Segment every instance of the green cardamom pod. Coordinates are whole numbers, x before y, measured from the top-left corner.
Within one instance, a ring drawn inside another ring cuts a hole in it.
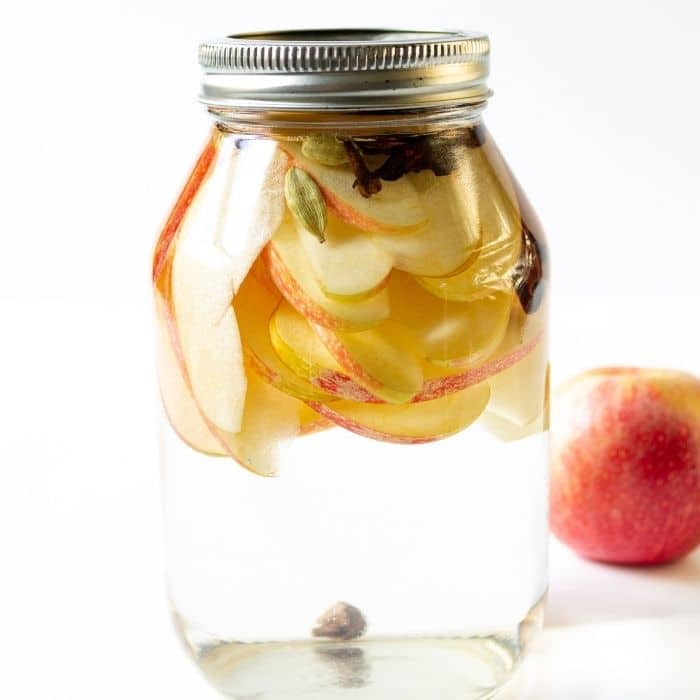
[[[291,167],[286,171],[284,189],[287,205],[299,224],[318,238],[321,243],[325,241],[324,233],[327,225],[327,214],[325,200],[317,184],[307,172],[297,167]]]
[[[335,166],[348,163],[349,159],[342,141],[338,138],[332,135],[316,134],[318,135],[310,135],[305,137],[302,144],[302,151],[303,155],[321,164],[329,166]]]

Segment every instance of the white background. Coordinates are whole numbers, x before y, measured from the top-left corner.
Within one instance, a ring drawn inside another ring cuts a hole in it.
[[[662,364],[700,372],[696,270],[700,256],[700,137],[698,10],[694,2],[461,2],[432,0],[428,3],[332,2],[92,2],[44,0],[5,7],[0,27],[0,198],[2,251],[0,255],[0,537],[3,572],[0,577],[0,697],[40,699],[209,697],[196,674],[183,662],[167,624],[161,570],[160,525],[148,287],[149,258],[154,238],[206,134],[209,120],[197,100],[196,40],[214,35],[276,26],[393,25],[468,28],[489,31],[493,41],[492,86],[496,93],[485,119],[549,230],[555,272],[553,360],[557,379],[598,363]],[[584,566],[558,548],[554,550],[553,623],[592,622],[657,614],[700,612],[700,562],[695,559],[670,572],[624,576]],[[607,638],[615,646],[640,634],[613,629]],[[644,682],[633,697],[662,698]],[[591,690],[604,692],[611,678],[603,675]]]

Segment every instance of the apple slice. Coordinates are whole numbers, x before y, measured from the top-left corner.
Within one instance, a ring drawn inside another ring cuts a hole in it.
[[[271,343],[280,360],[298,376],[312,385],[336,397],[359,401],[376,402],[380,400],[348,376],[323,344],[308,322],[289,304],[283,301],[277,308],[270,321],[269,330]]]
[[[194,396],[200,408],[211,422],[223,431],[234,433],[240,429],[246,389],[242,349],[236,317],[231,304],[233,297],[261,249],[279,225],[284,212],[284,199],[280,184],[288,158],[271,142],[259,142],[240,151],[233,137],[222,138],[212,171],[184,216],[173,260],[171,290],[174,314],[183,355]],[[244,242],[234,245],[236,239]]]
[[[459,304],[463,308],[445,307],[442,316],[436,317],[436,322],[429,325],[424,336],[427,360],[434,364],[454,368],[472,367],[484,362],[496,352],[505,336],[512,302],[512,293],[497,292],[476,301]]]
[[[208,179],[202,186],[183,219],[172,263],[171,291],[173,308],[179,341],[195,400],[209,421],[222,430],[234,433],[240,429],[246,390],[246,378],[243,365],[243,355],[237,323],[231,303],[235,292],[231,271],[231,260],[216,244],[217,236],[222,227],[229,186],[231,175],[235,166],[235,147],[232,139],[220,143],[218,156]]]
[[[173,428],[188,445],[201,452],[219,456],[230,456],[242,466],[254,473],[265,476],[274,476],[279,470],[279,444],[297,435],[322,429],[327,426],[323,417],[313,419],[308,407],[300,401],[277,391],[253,373],[248,377],[244,408],[240,430],[236,433],[225,431],[212,423],[202,411],[195,401],[190,390],[189,378],[176,350],[179,346],[176,336],[173,344],[175,329],[174,319],[164,321],[160,330],[159,347],[159,372],[162,396],[167,417]],[[169,339],[170,350],[166,348]]]
[[[156,244],[153,255],[152,280],[154,285],[159,285],[166,262],[172,260],[172,245],[176,238],[183,218],[202,183],[209,173],[215,157],[220,139],[219,132],[215,129],[213,133],[197,161],[188,179],[169,216]],[[171,280],[168,275],[168,286]],[[165,290],[161,287],[161,293]]]
[[[325,294],[315,276],[299,238],[299,234],[290,219],[286,218],[265,249],[265,259],[272,278],[283,296],[305,317],[314,322],[324,326],[346,330],[362,330],[378,324],[389,317],[389,303],[387,291],[383,288],[370,296],[359,300],[345,301],[334,299]]]
[[[156,308],[159,313],[161,343],[169,341],[171,353],[162,365],[165,373],[161,373],[162,391],[167,415],[174,428],[186,442],[196,449],[210,454],[230,456],[247,469],[257,474],[268,476],[276,475],[278,468],[278,449],[281,442],[301,433],[302,427],[306,432],[322,426],[317,420],[311,421],[308,407],[303,402],[279,392],[265,382],[253,371],[246,379],[247,388],[240,430],[236,433],[223,430],[211,421],[194,399],[191,389],[192,384],[184,359],[177,326],[168,300],[156,297]]]
[[[215,429],[215,434],[230,455],[242,466],[256,474],[263,476],[275,476],[279,470],[279,448],[282,443],[300,434],[301,428],[301,414],[304,403],[279,391],[260,378],[254,371],[248,375],[248,388],[246,394],[241,429],[235,434]]]
[[[171,334],[172,326],[166,301],[157,293],[155,299],[156,333],[156,354],[160,393],[165,414],[172,428],[187,445],[200,452],[213,455],[225,455],[226,453],[219,441],[215,438],[201,414],[184,374],[182,363],[176,352],[176,345]]]
[[[347,401],[340,401],[329,405],[318,403],[310,403],[311,407],[319,413],[342,427],[365,437],[390,442],[412,444],[434,441],[456,433],[467,427],[479,417],[488,403],[490,392],[488,383],[483,382],[465,390],[436,399],[415,404],[403,405],[379,404],[363,404]]]
[[[152,278],[154,289],[154,306],[156,330],[156,360],[161,400],[166,418],[177,435],[191,448],[206,454],[223,455],[227,452],[211,432],[194,399],[182,356],[172,311],[171,294],[172,261],[176,242],[182,221],[192,201],[209,174],[216,155],[220,138],[215,130],[196,163],[157,241],[153,256]]]
[[[262,273],[256,264],[244,281],[234,299],[234,307],[239,326],[247,364],[266,381],[278,389],[299,399],[324,401],[333,400],[334,396],[312,384],[294,372],[283,363],[271,344],[269,332],[269,322],[275,310],[282,302],[280,294],[274,285],[265,283],[264,266]]]
[[[359,402],[377,403],[383,401],[357,382],[334,358],[307,321],[289,303],[282,303],[273,315],[270,324],[271,342],[280,359],[298,375],[312,384],[337,397]],[[505,338],[496,352],[484,363],[455,372],[436,365],[422,364],[422,371],[425,378],[422,388],[413,398],[413,402],[432,400],[479,383],[517,363],[536,347],[542,335],[540,324],[529,323],[538,318],[533,316],[527,317],[520,311],[509,323]],[[528,324],[524,326],[520,315],[528,320]]]
[[[522,426],[514,424],[498,415],[490,412],[487,409],[482,416],[479,422],[485,429],[502,442],[514,442],[545,431],[549,429],[549,419],[548,412],[544,411],[531,422]]]
[[[301,168],[314,178],[321,190],[328,204],[336,213],[344,221],[365,231],[390,233],[414,231],[423,228],[428,221],[428,217],[413,185],[406,177],[393,182],[382,182],[382,190],[368,198],[363,197],[354,186],[355,175],[349,166],[331,166],[323,165],[303,155],[301,144],[289,141],[280,144],[291,156],[296,166]]]
[[[541,339],[534,351],[507,370],[503,372],[503,376],[495,375],[490,379],[492,390],[491,402],[481,420],[482,425],[498,439],[507,442],[518,440],[549,429],[550,401],[550,373],[547,358],[547,346],[541,326],[545,313],[541,311],[537,313],[534,325],[523,325],[522,320],[530,321],[532,317],[526,315],[518,305],[518,312],[509,329],[510,337],[524,337],[527,343],[532,342],[532,338]],[[544,381],[542,384],[542,373],[544,367]]]
[[[322,431],[330,428],[335,427],[335,423],[324,417],[315,411],[308,405],[304,404],[300,410],[300,435],[307,435]]]
[[[490,377],[491,397],[488,408],[489,412],[518,427],[524,427],[536,420],[545,410],[549,397],[549,363],[547,343],[544,338],[534,350],[521,360],[504,371]]]
[[[215,241],[230,258],[233,284],[235,291],[241,285],[252,265],[281,223],[286,209],[284,194],[284,177],[290,163],[288,155],[273,140],[247,139],[238,141],[238,150],[236,156],[236,166],[232,173],[223,224]]]
[[[190,389],[189,376],[182,360],[175,322],[166,303],[159,307],[157,302],[159,329],[159,374],[165,411],[173,428],[183,440],[194,449],[209,454],[230,456],[247,469],[259,475],[274,476],[279,470],[279,444],[295,435],[321,429],[328,424],[323,417],[314,418],[307,405],[296,399],[279,392],[264,382],[254,372],[248,377],[244,408],[240,430],[235,434],[221,429],[210,421],[195,401]]]
[[[482,236],[481,246],[474,261],[458,274],[443,277],[429,276],[420,277],[419,281],[428,291],[441,298],[453,301],[471,301],[496,291],[507,291],[512,289],[512,270],[519,258],[522,242],[521,218],[516,194],[507,167],[495,150],[487,145],[478,148],[464,150],[455,175],[464,193],[465,203],[477,215]]]
[[[328,220],[325,232],[325,242],[320,242],[317,236],[297,224],[297,229],[300,242],[317,280],[324,293],[328,296],[343,301],[351,301],[363,299],[377,292],[385,284],[392,269],[392,256],[377,246],[367,234],[331,215]]]
[[[454,368],[474,366],[486,360],[498,349],[505,336],[513,303],[513,293],[497,292],[472,302],[450,302],[439,299],[426,291],[409,275],[396,272],[392,277],[389,290],[393,318],[413,330],[420,339],[422,356],[434,364]]]
[[[376,328],[354,333],[346,333],[329,329],[319,325],[312,324],[316,333],[334,358],[355,382],[364,387],[375,396],[390,403],[407,403],[421,390],[423,383],[423,376],[420,358],[420,351],[415,337],[407,328],[389,319]]]
[[[535,314],[529,316],[524,313],[519,303],[514,299],[505,335],[498,349],[484,363],[447,373],[445,368],[437,365],[428,365],[424,366],[425,382],[422,390],[413,401],[425,401],[457,391],[495,376],[516,365],[538,348],[544,337],[544,322],[546,318],[546,308],[542,308]]]
[[[379,247],[392,255],[394,268],[414,274],[439,277],[456,273],[476,257],[482,238],[480,223],[464,194],[461,181],[456,175],[436,176],[430,171],[410,173],[405,176],[415,186],[430,221],[422,231],[397,234],[375,234],[374,239]]]

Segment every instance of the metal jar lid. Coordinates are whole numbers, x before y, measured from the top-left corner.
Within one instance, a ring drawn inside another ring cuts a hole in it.
[[[489,39],[484,33],[343,29],[337,30],[307,30],[235,35],[202,43],[199,49],[199,61],[204,72],[201,101],[211,107],[275,110],[323,110],[334,111],[415,109],[482,102],[491,95],[486,85],[489,67]]]

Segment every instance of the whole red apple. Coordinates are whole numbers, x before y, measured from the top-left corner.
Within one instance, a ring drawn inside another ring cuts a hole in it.
[[[580,375],[566,384],[559,392],[555,412],[556,425],[552,435],[551,526],[556,536],[584,557],[613,563],[636,564],[659,564],[681,557],[700,544],[700,380],[683,372],[649,369],[625,368],[601,368]]]

